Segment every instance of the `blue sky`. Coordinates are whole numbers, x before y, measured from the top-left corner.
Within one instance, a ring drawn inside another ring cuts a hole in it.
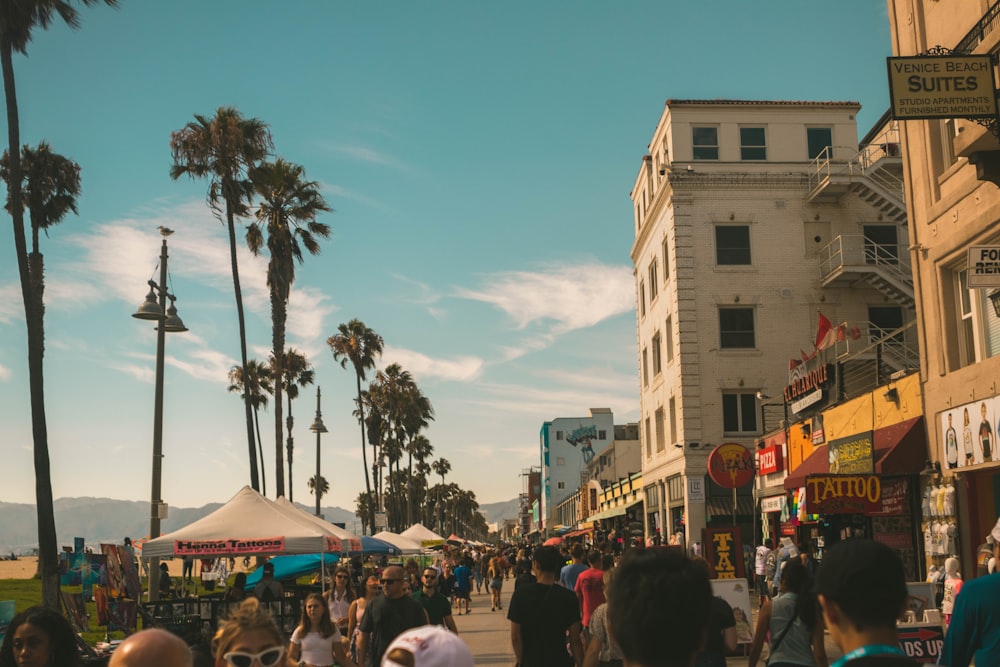
[[[358,317],[385,338],[383,365],[396,361],[413,374],[438,415],[427,434],[437,453],[453,463],[450,479],[476,492],[481,503],[508,500],[521,491],[520,472],[537,462],[539,428],[544,420],[587,414],[590,407],[611,407],[618,423],[638,420],[633,279],[629,251],[633,240],[630,189],[666,98],[857,100],[862,103],[858,131],[865,133],[888,106],[885,61],[891,50],[886,8],[882,2],[722,1],[381,2],[377,3],[242,0],[149,2],[123,0],[121,8],[82,9],[83,28],[37,33],[26,58],[15,58],[23,143],[48,142],[83,166],[80,212],[43,237],[47,283],[46,398],[54,495],[149,500],[155,336],[150,324],[131,318],[157,265],[160,224],[172,227],[170,269],[179,312],[191,332],[167,336],[163,496],[170,505],[185,507],[229,499],[249,479],[242,405],[227,389],[226,373],[240,356],[225,231],[205,206],[206,182],[170,181],[169,133],[225,104],[270,124],[278,155],[303,165],[336,211],[323,217],[334,236],[299,268],[290,308],[288,343],[308,353],[323,391],[323,472],[333,487],[323,503],[350,507],[363,486],[358,426],[351,416],[354,376],[336,365],[324,341],[340,323]],[[34,502],[24,325],[9,216],[0,225],[0,501]],[[264,259],[244,253],[241,262],[251,356],[265,360],[271,340]],[[296,402],[295,500],[311,503],[305,481],[315,472],[315,436],[306,430],[315,410],[315,390]],[[269,495],[273,495],[273,408],[262,415]]]

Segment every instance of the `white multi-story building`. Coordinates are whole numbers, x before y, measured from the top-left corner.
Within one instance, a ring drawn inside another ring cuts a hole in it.
[[[588,479],[587,465],[616,437],[612,411],[607,408],[591,408],[589,417],[558,418],[543,423],[540,433],[541,482],[542,486],[540,509],[543,530],[553,528],[557,522],[555,509],[563,501],[572,495],[577,494]]]
[[[750,448],[782,418],[797,419],[828,404],[836,395],[807,406],[781,399],[789,378],[790,359],[813,353],[820,313],[845,332],[859,332],[866,342],[913,321],[913,292],[906,248],[906,220],[901,184],[901,162],[893,125],[859,152],[855,102],[804,102],[717,100],[667,100],[633,187],[635,239],[631,252],[636,282],[643,483],[645,489],[647,534],[684,532],[689,544],[701,539],[701,532],[714,516],[732,523],[732,494],[706,480],[706,459],[714,446],[732,441]],[[750,527],[753,508],[749,487],[741,490],[738,522]],[[879,359],[879,363],[908,367],[907,359]]]

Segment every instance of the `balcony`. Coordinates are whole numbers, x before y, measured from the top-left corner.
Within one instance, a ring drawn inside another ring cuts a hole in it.
[[[835,160],[833,147],[828,147],[813,161],[809,176],[809,192],[806,200],[816,203],[834,203],[848,195],[857,196],[871,205],[888,219],[904,225],[907,220],[903,182],[902,164],[898,128],[893,127],[869,143],[848,160]]]
[[[908,256],[900,254],[898,245],[879,244],[862,235],[840,235],[819,251],[820,265],[820,278],[822,287],[850,287],[867,286],[875,289],[897,304],[906,308],[913,308],[915,303],[912,275]]]

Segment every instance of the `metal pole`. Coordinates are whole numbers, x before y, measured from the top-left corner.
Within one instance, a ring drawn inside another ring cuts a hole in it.
[[[321,457],[320,450],[320,443],[321,431],[317,428],[316,435],[316,470],[314,482],[315,484],[316,508],[315,513],[318,518],[322,516],[320,507],[322,490],[321,489],[320,466]],[[321,417],[320,404],[320,398],[321,394],[319,386],[317,389],[317,410],[316,408],[317,421]]]
[[[160,536],[160,521],[159,514],[162,503],[161,492],[162,455],[163,399],[165,344],[165,329],[167,293],[168,259],[167,242],[165,237],[161,244],[159,292],[159,306],[164,315],[164,319],[158,321],[156,354],[152,470],[150,517],[150,541]],[[149,601],[159,600],[159,584],[160,574],[158,557],[149,560]]]

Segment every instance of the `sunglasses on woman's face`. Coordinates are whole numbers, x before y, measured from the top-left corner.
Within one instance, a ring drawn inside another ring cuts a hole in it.
[[[262,667],[274,667],[279,664],[286,651],[285,647],[272,647],[255,654],[246,652],[236,651],[229,652],[223,655],[226,662],[232,667],[253,667],[255,661],[259,663]]]

